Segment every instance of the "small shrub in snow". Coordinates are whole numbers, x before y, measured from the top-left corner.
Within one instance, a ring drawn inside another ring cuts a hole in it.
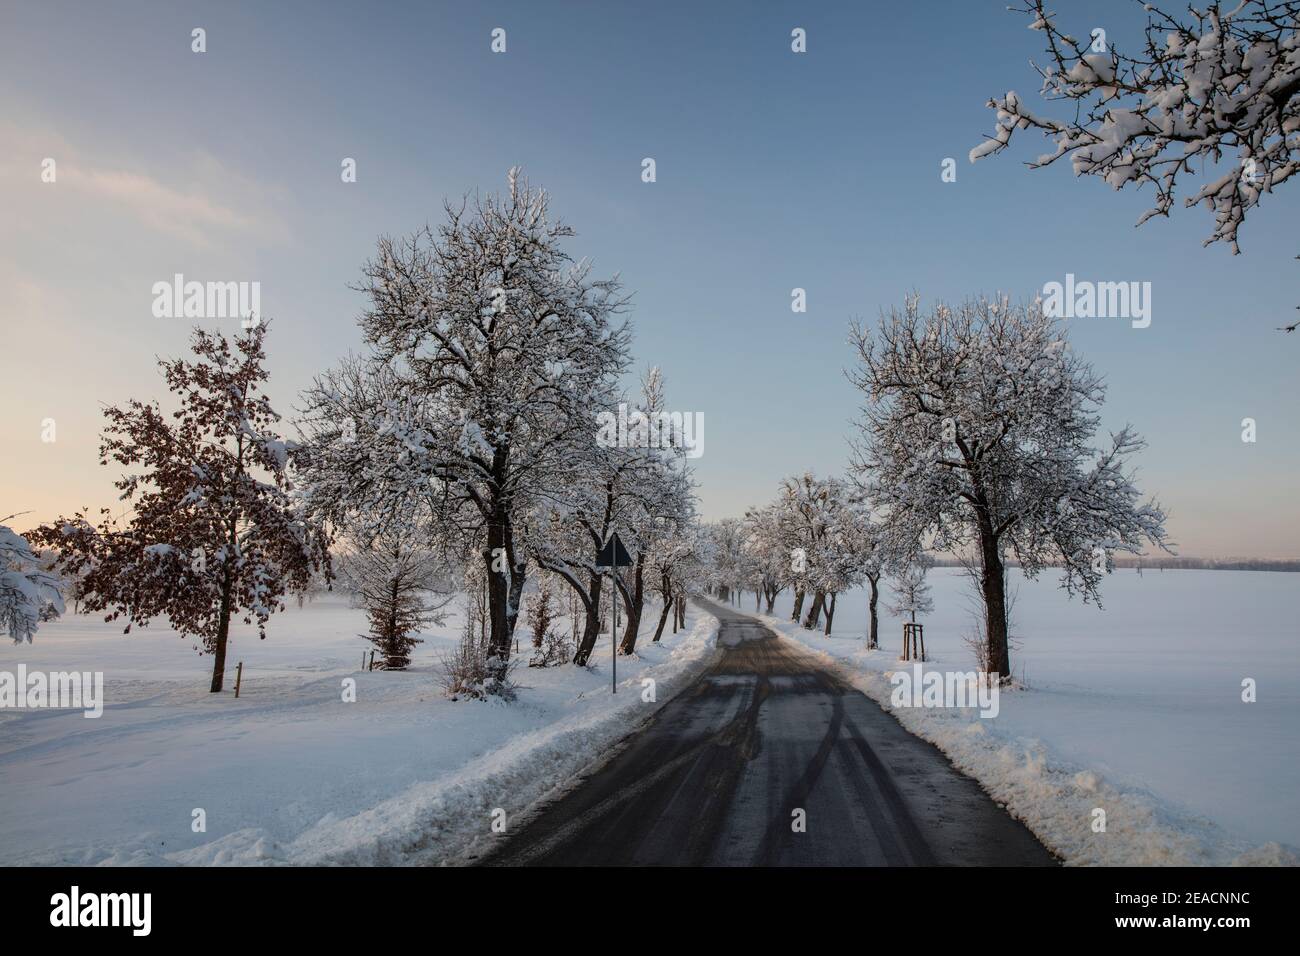
[[[382,531],[373,541],[352,550],[346,569],[347,580],[354,589],[354,598],[367,612],[369,632],[361,636],[373,644],[384,657],[378,666],[386,670],[404,670],[409,666],[411,650],[422,641],[416,635],[428,625],[442,623],[440,611],[450,600],[440,594],[437,587],[440,563],[437,555],[420,544],[420,528],[412,526],[399,526]]]
[[[554,632],[551,626],[556,615],[550,580],[544,575],[540,580],[537,592],[529,597],[527,612],[527,622],[533,634],[533,653],[529,663],[530,667],[558,666],[569,662],[573,653],[572,643],[560,633]]]
[[[573,642],[561,632],[550,630],[545,633],[541,647],[535,651],[530,666],[557,666],[569,663],[573,659],[574,647]]]
[[[509,677],[511,663],[507,662],[504,667],[490,667],[489,652],[491,644],[490,637],[478,627],[473,619],[468,619],[456,651],[442,659],[442,669],[439,679],[446,695],[453,700],[467,698],[480,700],[495,697],[512,702],[516,696],[516,687]]]

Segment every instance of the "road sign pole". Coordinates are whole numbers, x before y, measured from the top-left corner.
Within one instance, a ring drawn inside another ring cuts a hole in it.
[[[618,602],[616,574],[617,568],[610,572],[613,586],[611,590],[611,600],[613,604],[612,615],[613,624],[611,634],[611,692],[616,695],[616,659],[617,649],[616,645],[617,635],[617,625],[618,617],[617,612]]]
[[[620,567],[631,566],[632,562],[628,552],[623,546],[616,532],[611,532],[606,543],[598,549],[594,568],[600,573],[602,579],[605,570],[611,571],[611,692],[616,693],[617,648],[618,608],[618,583],[617,574]]]

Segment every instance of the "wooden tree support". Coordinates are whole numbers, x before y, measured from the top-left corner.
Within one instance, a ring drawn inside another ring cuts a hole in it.
[[[922,624],[914,622],[904,622],[903,627],[903,647],[902,660],[918,660],[924,662],[926,659]]]

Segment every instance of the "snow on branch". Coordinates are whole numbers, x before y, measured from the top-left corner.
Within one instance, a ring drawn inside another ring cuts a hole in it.
[[[0,523],[0,628],[12,638],[15,643],[30,642],[40,623],[58,617],[65,610],[57,576],[42,567],[38,556],[23,536]]]
[[[1250,209],[1297,172],[1300,155],[1300,3],[1244,0],[1226,13],[1215,3],[1179,19],[1148,3],[1144,47],[1140,52],[1124,53],[1106,44],[1104,34],[1083,42],[1063,30],[1043,0],[1030,0],[1017,10],[1034,18],[1029,26],[1046,37],[1046,64],[1034,66],[1042,78],[1040,96],[1050,103],[1071,103],[1073,117],[1058,120],[1035,113],[1014,90],[987,103],[998,112],[993,135],[970,151],[971,162],[1005,150],[1017,130],[1039,129],[1056,148],[1028,165],[1040,168],[1069,154],[1075,174],[1100,177],[1117,190],[1131,183],[1155,188],[1155,204],[1139,218],[1138,226],[1155,216],[1168,216],[1182,177],[1202,178],[1183,201],[1185,206],[1204,204],[1215,215],[1215,228],[1204,244],[1222,241],[1238,254],[1238,231]]]

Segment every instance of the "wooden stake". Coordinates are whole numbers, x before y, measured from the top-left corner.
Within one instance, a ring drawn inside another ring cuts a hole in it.
[[[242,661],[240,661],[237,666],[237,672],[234,695],[237,700],[240,694],[240,689],[242,678]]]

